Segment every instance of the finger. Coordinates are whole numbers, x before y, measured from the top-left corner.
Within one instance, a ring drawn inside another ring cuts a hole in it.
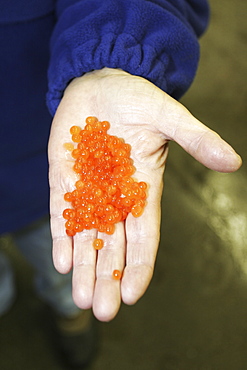
[[[163,186],[162,173],[152,175],[152,181],[149,181],[149,185],[147,203],[143,213],[140,217],[136,218],[129,214],[126,223],[127,252],[126,259],[126,265],[121,287],[122,299],[126,304],[133,304],[137,302],[145,292],[153,275],[154,266],[158,248],[160,236],[160,218],[161,220],[160,204]]]
[[[96,274],[97,272],[97,278],[95,288],[93,303],[93,311],[95,316],[101,321],[110,321],[115,317],[120,307],[121,301],[120,287],[121,281],[113,279],[113,271],[116,269],[120,271],[123,271],[125,263],[125,238],[124,223],[122,222],[117,224],[114,234],[110,235],[98,233],[98,237],[104,239],[104,246],[98,253]]]
[[[62,216],[61,210],[66,208],[67,203],[63,200],[63,196],[55,188],[51,188],[50,195],[50,202],[51,224],[51,230],[53,242],[53,259],[54,265],[58,272],[63,274],[67,273],[71,270],[72,266],[72,238],[67,236],[65,229],[65,222]]]
[[[73,290],[73,297],[75,304],[79,307],[83,309],[88,309],[92,307],[93,298],[95,282],[95,271],[96,259],[97,253],[93,246],[93,242],[98,232],[94,229],[90,230],[86,230],[80,233],[77,233],[73,239],[74,243],[73,270],[73,276],[72,280]]]
[[[180,103],[166,95],[165,97],[166,101],[165,112],[165,117],[169,117],[163,122],[158,123],[160,130],[169,135],[171,140],[175,141],[185,150],[201,163],[210,169],[222,172],[234,172],[241,166],[242,162],[240,157],[229,144],[224,141],[218,134],[207,127],[198,120]],[[169,104],[167,104],[167,100],[169,100]]]

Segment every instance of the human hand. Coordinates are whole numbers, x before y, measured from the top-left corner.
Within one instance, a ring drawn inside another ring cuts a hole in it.
[[[61,273],[66,273],[73,269],[73,297],[76,304],[83,309],[92,308],[95,316],[102,321],[109,321],[116,315],[122,301],[127,304],[134,304],[145,292],[152,277],[159,242],[160,222],[160,203],[163,185],[163,174],[168,151],[168,142],[173,139],[195,158],[209,168],[220,172],[233,172],[241,166],[241,159],[226,142],[196,119],[179,103],[145,79],[130,75],[122,70],[105,69],[92,72],[72,81],[66,90],[53,121],[49,144],[51,203],[51,225],[53,240],[53,258],[56,269]],[[141,217],[135,219],[130,213],[125,222],[119,222],[113,235],[99,234],[95,229],[85,230],[71,238],[66,235],[62,211],[69,206],[64,200],[64,193],[73,190],[77,176],[72,169],[72,157],[65,151],[63,144],[70,141],[69,127],[76,125],[83,127],[87,116],[95,116],[100,120],[108,120],[111,125],[109,134],[123,138],[132,148],[131,154],[136,170],[134,177],[149,184],[147,204]],[[91,243],[98,236],[104,240],[104,248],[96,252]],[[121,281],[112,280],[112,272],[115,268],[125,272]]]

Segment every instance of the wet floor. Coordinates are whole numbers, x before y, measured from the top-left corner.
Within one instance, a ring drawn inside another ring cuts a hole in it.
[[[146,294],[134,307],[122,306],[118,316],[110,323],[100,325],[101,342],[99,352],[90,370],[247,370],[247,242],[247,170],[245,165],[247,158],[246,142],[247,130],[247,89],[246,85],[247,69],[247,29],[246,25],[247,3],[241,0],[230,1],[212,0],[211,26],[201,41],[201,63],[194,84],[182,101],[193,114],[219,133],[243,156],[244,166],[236,174],[219,174],[206,169],[185,153],[175,144],[170,144],[170,153],[165,176],[165,188],[162,204],[163,213],[161,239],[154,277]],[[0,370],[44,370],[63,370],[55,355],[49,339],[49,326],[45,324],[47,317],[44,305],[34,296],[31,283],[32,273],[30,268],[10,243],[9,239],[4,239],[1,246],[11,256],[17,276],[18,298],[12,310],[0,321]]]

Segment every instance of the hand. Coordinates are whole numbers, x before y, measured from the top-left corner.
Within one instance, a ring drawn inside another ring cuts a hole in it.
[[[160,224],[160,203],[162,192],[163,176],[168,150],[168,142],[173,139],[195,158],[209,168],[217,171],[232,172],[240,167],[241,159],[226,142],[196,119],[179,103],[151,83],[142,78],[136,77],[122,71],[105,68],[85,75],[72,81],[66,90],[53,121],[49,145],[51,201],[51,224],[53,239],[53,257],[55,266],[60,273],[68,273],[73,267],[73,297],[76,304],[83,309],[93,308],[94,315],[100,320],[109,322],[116,314],[122,301],[127,304],[134,304],[145,292],[152,277],[159,240]],[[132,146],[131,156],[136,168],[135,179],[147,182],[149,186],[147,204],[141,217],[135,218],[130,214],[125,221],[117,224],[113,235],[99,235],[104,241],[104,248],[96,253],[91,244],[98,234],[96,230],[86,230],[72,238],[66,235],[62,213],[69,204],[62,199],[65,192],[73,190],[77,177],[72,168],[72,157],[64,149],[63,144],[71,140],[69,130],[72,125],[84,127],[85,117],[95,116],[100,120],[109,120],[111,127],[108,133],[122,138]],[[125,272],[121,281],[112,280],[112,272],[115,268]]]

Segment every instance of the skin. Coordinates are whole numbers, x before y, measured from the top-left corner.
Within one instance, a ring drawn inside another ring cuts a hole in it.
[[[152,278],[159,241],[160,227],[160,204],[163,187],[163,175],[168,152],[168,144],[171,140],[175,141],[196,159],[210,169],[222,172],[235,172],[241,165],[241,159],[229,145],[217,134],[198,121],[185,107],[145,79],[131,75],[121,70],[104,68],[104,69],[92,72],[72,81],[66,89],[53,121],[49,144],[50,181],[51,195],[51,225],[53,240],[53,258],[56,269],[63,275],[73,269],[72,285],[74,302],[82,309],[92,308],[95,317],[102,321],[111,321],[119,310],[121,301],[129,305],[135,304],[145,292]],[[68,129],[75,124],[84,127],[85,118],[94,115],[100,120],[107,120],[112,124],[108,133],[122,138],[132,146],[131,156],[136,168],[135,178],[148,183],[148,202],[142,217],[134,218],[130,213],[125,222],[118,223],[113,235],[100,234],[95,230],[86,230],[72,238],[66,235],[62,213],[69,204],[63,200],[64,193],[73,190],[77,176],[72,169],[73,159],[62,145],[72,140]],[[95,251],[92,245],[94,238],[103,238],[104,246],[102,250]],[[111,277],[114,268],[124,272],[122,280],[118,282]]]

